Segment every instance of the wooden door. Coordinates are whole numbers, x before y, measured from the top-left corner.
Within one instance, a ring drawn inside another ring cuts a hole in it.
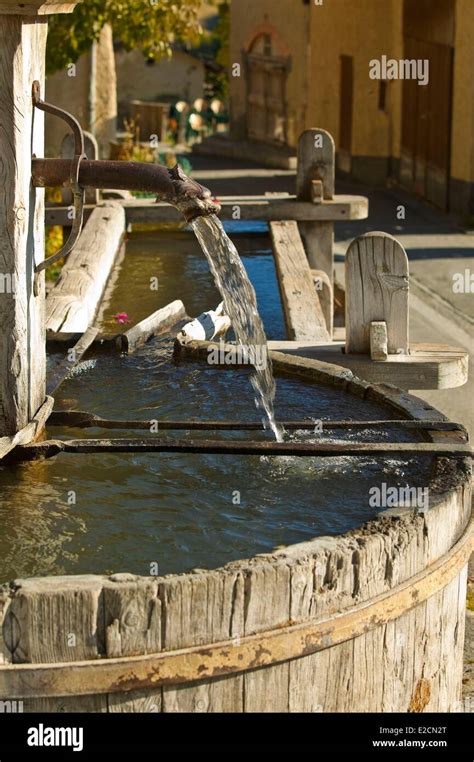
[[[402,136],[400,178],[404,185],[443,209],[448,209],[449,185],[454,50],[451,46],[409,38],[405,38],[405,59],[429,60],[429,84],[422,86],[415,80],[404,80],[403,87]]]
[[[267,35],[263,35],[255,41],[246,57],[247,101],[247,136],[251,139],[272,143],[285,144],[287,139],[286,83],[289,66],[289,59],[276,55],[273,50],[271,38]]]

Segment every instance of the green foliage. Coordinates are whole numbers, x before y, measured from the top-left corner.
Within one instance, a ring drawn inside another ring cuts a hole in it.
[[[171,46],[175,41],[190,41],[197,38],[200,30],[196,15],[200,6],[200,0],[83,0],[71,15],[53,15],[50,19],[47,49],[47,73],[51,74],[76,61],[92,44],[98,37],[105,23],[109,23],[113,26],[114,39],[121,42],[126,50],[140,48],[146,57],[157,59],[170,54]]]
[[[215,50],[215,62],[222,67],[221,71],[214,72],[209,76],[215,97],[226,100],[228,95],[228,74],[230,66],[230,3],[226,0],[219,3],[218,8],[219,19],[212,35],[212,40]]]

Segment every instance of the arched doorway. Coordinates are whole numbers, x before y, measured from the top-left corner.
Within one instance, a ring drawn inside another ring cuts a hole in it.
[[[429,81],[427,85],[419,85],[416,80],[405,80],[403,84],[403,100],[400,177],[404,185],[443,209],[448,209],[451,145],[452,97],[453,89],[455,0],[404,0],[404,59],[429,61]]]
[[[246,71],[247,103],[246,134],[248,138],[281,145],[287,143],[287,122],[286,89],[287,76],[290,68],[290,57],[279,53],[275,36],[270,31],[257,34],[244,55]]]

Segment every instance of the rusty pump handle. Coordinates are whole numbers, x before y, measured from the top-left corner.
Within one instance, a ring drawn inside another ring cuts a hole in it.
[[[74,214],[72,227],[66,243],[53,255],[40,263],[35,268],[36,275],[57,261],[68,256],[74,247],[82,231],[85,194],[85,190],[79,183],[80,167],[82,160],[86,158],[84,150],[84,136],[81,126],[74,116],[54,105],[41,100],[40,85],[39,81],[33,81],[32,96],[34,107],[63,119],[71,129],[74,137],[74,157],[68,161],[68,175],[62,183],[70,187],[73,194]],[[35,284],[37,291],[37,278]]]

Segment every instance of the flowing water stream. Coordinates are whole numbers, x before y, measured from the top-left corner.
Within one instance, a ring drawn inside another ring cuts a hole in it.
[[[270,427],[277,441],[283,441],[283,429],[275,422],[274,403],[276,388],[264,327],[258,311],[256,295],[245,268],[235,246],[226,234],[221,222],[215,215],[199,217],[192,222],[192,226],[198,240],[206,256],[217,287],[223,299],[226,313],[230,318],[237,341],[244,349],[247,359],[254,369],[251,378],[251,382],[257,394],[256,405],[264,410],[266,417],[262,423]]]

